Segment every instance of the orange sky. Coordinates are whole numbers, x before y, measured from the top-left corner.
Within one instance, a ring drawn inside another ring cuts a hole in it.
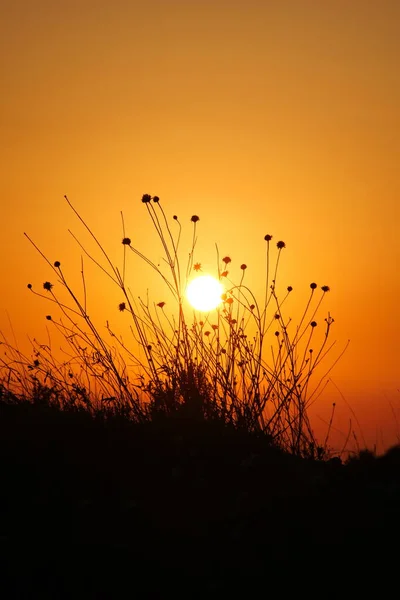
[[[351,339],[350,347],[331,375],[359,419],[367,443],[383,447],[392,444],[400,433],[389,406],[391,401],[400,420],[400,321],[397,310],[400,287],[399,201],[400,3],[396,0],[329,0],[325,1],[285,0],[95,0],[15,0],[1,2],[0,27],[1,73],[1,201],[0,328],[9,333],[7,311],[22,345],[28,335],[43,335],[48,307],[28,293],[27,282],[40,286],[50,273],[22,235],[27,230],[51,260],[58,260],[79,277],[79,255],[66,229],[82,232],[62,198],[66,192],[111,252],[120,257],[120,210],[124,211],[128,232],[137,245],[159,259],[140,197],[144,193],[159,194],[169,215],[178,214],[183,223],[194,213],[200,215],[198,259],[206,266],[215,264],[214,242],[238,264],[248,263],[248,283],[256,289],[262,281],[265,233],[286,241],[280,278],[305,294],[311,281],[332,286],[324,306],[334,317],[338,352]],[[331,402],[337,401],[338,427],[346,431],[351,413],[332,385],[314,408],[316,423],[327,416]],[[115,298],[95,274],[90,292],[115,310]],[[147,271],[138,269],[135,281],[147,284]]]

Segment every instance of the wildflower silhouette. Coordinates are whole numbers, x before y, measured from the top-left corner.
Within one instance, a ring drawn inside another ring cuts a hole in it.
[[[231,281],[227,268],[232,261],[229,255],[216,259],[216,271],[229,288],[221,296],[222,303],[215,309],[215,320],[207,316],[199,320],[184,300],[186,287],[192,272],[200,272],[202,263],[195,254],[199,216],[193,213],[190,218],[194,231],[185,270],[181,263],[181,223],[173,231],[158,197],[145,194],[141,197],[164,254],[163,259],[154,261],[134,246],[122,227],[123,263],[121,270],[115,266],[101,243],[69,200],[65,198],[80,223],[89,234],[96,249],[100,251],[101,261],[73,236],[84,254],[117,286],[122,297],[118,308],[132,335],[129,339],[114,331],[110,322],[106,321],[107,339],[90,317],[87,306],[85,274],[82,267],[83,290],[77,294],[59,270],[59,283],[69,295],[70,302],[59,299],[50,282],[46,280],[42,287],[51,295],[38,294],[60,311],[60,319],[47,317],[65,338],[72,361],[68,367],[57,366],[56,360],[49,357],[49,364],[40,366],[47,379],[45,384],[52,383],[62,389],[65,399],[77,391],[70,386],[77,384],[82,390],[89,385],[81,379],[87,377],[90,381],[90,388],[101,390],[101,397],[114,398],[115,408],[126,410],[132,419],[139,422],[151,420],[164,411],[165,415],[185,413],[195,419],[219,419],[225,424],[244,428],[251,432],[262,431],[271,436],[277,445],[295,454],[309,456],[317,446],[308,417],[307,408],[318,392],[319,382],[313,388],[310,382],[330,348],[327,339],[334,319],[328,314],[324,331],[312,333],[313,345],[319,345],[310,363],[309,356],[311,333],[307,327],[316,328],[315,314],[329,286],[321,286],[321,298],[312,299],[316,284],[311,284],[311,293],[298,325],[292,323],[285,304],[293,286],[287,286],[283,300],[279,296],[277,272],[282,249],[287,246],[281,240],[271,249],[272,234],[265,234],[267,267],[264,298],[260,302],[254,292],[243,281],[248,265],[241,263],[239,282]],[[135,295],[135,285],[128,285],[128,278],[135,276],[136,270],[131,269],[129,261],[132,255],[138,258],[160,277],[168,295],[168,301],[152,302],[148,292],[146,299]],[[100,402],[94,391],[89,393],[90,402]],[[61,262],[56,260],[50,267],[59,269]],[[200,399],[196,409],[193,398]],[[171,220],[178,221],[177,214]],[[34,247],[45,257],[30,239]]]

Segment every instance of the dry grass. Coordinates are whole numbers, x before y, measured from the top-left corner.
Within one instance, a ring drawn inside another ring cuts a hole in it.
[[[101,243],[66,196],[66,201],[90,237],[101,258],[97,258],[74,236],[82,251],[82,256],[94,263],[119,290],[121,301],[118,307],[130,321],[131,340],[127,342],[107,324],[107,340],[87,313],[85,276],[82,259],[82,288],[79,293],[71,288],[60,262],[51,263],[31,238],[25,234],[54,273],[50,281],[45,281],[40,291],[29,284],[29,289],[50,304],[49,324],[63,336],[66,360],[56,359],[50,347],[33,340],[33,354],[30,358],[3,339],[6,352],[0,363],[2,393],[18,398],[54,403],[60,407],[83,407],[87,410],[122,414],[136,422],[144,422],[162,418],[183,418],[194,421],[215,420],[249,432],[262,432],[277,446],[299,456],[322,458],[328,453],[328,434],[323,444],[316,441],[308,415],[308,409],[322,391],[325,378],[332,366],[321,372],[321,364],[332,347],[330,332],[334,320],[328,312],[319,336],[316,317],[329,288],[311,283],[309,297],[299,322],[295,325],[285,311],[294,290],[288,285],[281,298],[278,294],[279,265],[285,244],[282,240],[274,244],[270,234],[265,235],[265,293],[261,301],[255,297],[246,279],[246,264],[241,265],[241,277],[237,283],[230,278],[231,257],[217,257],[218,276],[226,291],[219,309],[203,314],[188,309],[185,297],[186,284],[199,267],[194,258],[200,218],[196,214],[191,217],[192,241],[187,264],[183,267],[180,255],[182,226],[176,216],[169,221],[159,199],[146,194],[141,200],[164,253],[163,267],[158,266],[133,246],[126,234],[123,217],[122,266],[116,267]],[[171,301],[156,303],[133,296],[126,282],[132,254],[137,256],[159,276]],[[67,293],[68,302],[60,299],[60,288]]]

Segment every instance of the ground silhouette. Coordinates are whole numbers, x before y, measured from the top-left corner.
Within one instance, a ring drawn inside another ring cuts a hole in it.
[[[327,462],[296,458],[271,445],[266,436],[251,435],[211,422],[192,422],[187,419],[161,419],[137,426],[120,417],[91,416],[85,411],[62,411],[45,403],[13,402],[3,398],[0,403],[1,519],[2,586],[5,598],[92,598],[235,597],[258,597],[261,588],[264,598],[275,589],[283,592],[296,583],[298,592],[323,580],[330,591],[348,589],[348,577],[359,584],[372,574],[389,577],[388,557],[393,555],[390,546],[399,536],[400,452],[397,448],[378,458],[365,451],[344,465],[338,457]]]

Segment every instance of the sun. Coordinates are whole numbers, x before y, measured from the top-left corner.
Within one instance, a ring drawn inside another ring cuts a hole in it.
[[[187,287],[186,294],[188,300],[192,307],[203,312],[207,312],[216,308],[222,301],[221,295],[224,293],[224,286],[215,278],[209,275],[203,275],[197,277],[190,282]]]

